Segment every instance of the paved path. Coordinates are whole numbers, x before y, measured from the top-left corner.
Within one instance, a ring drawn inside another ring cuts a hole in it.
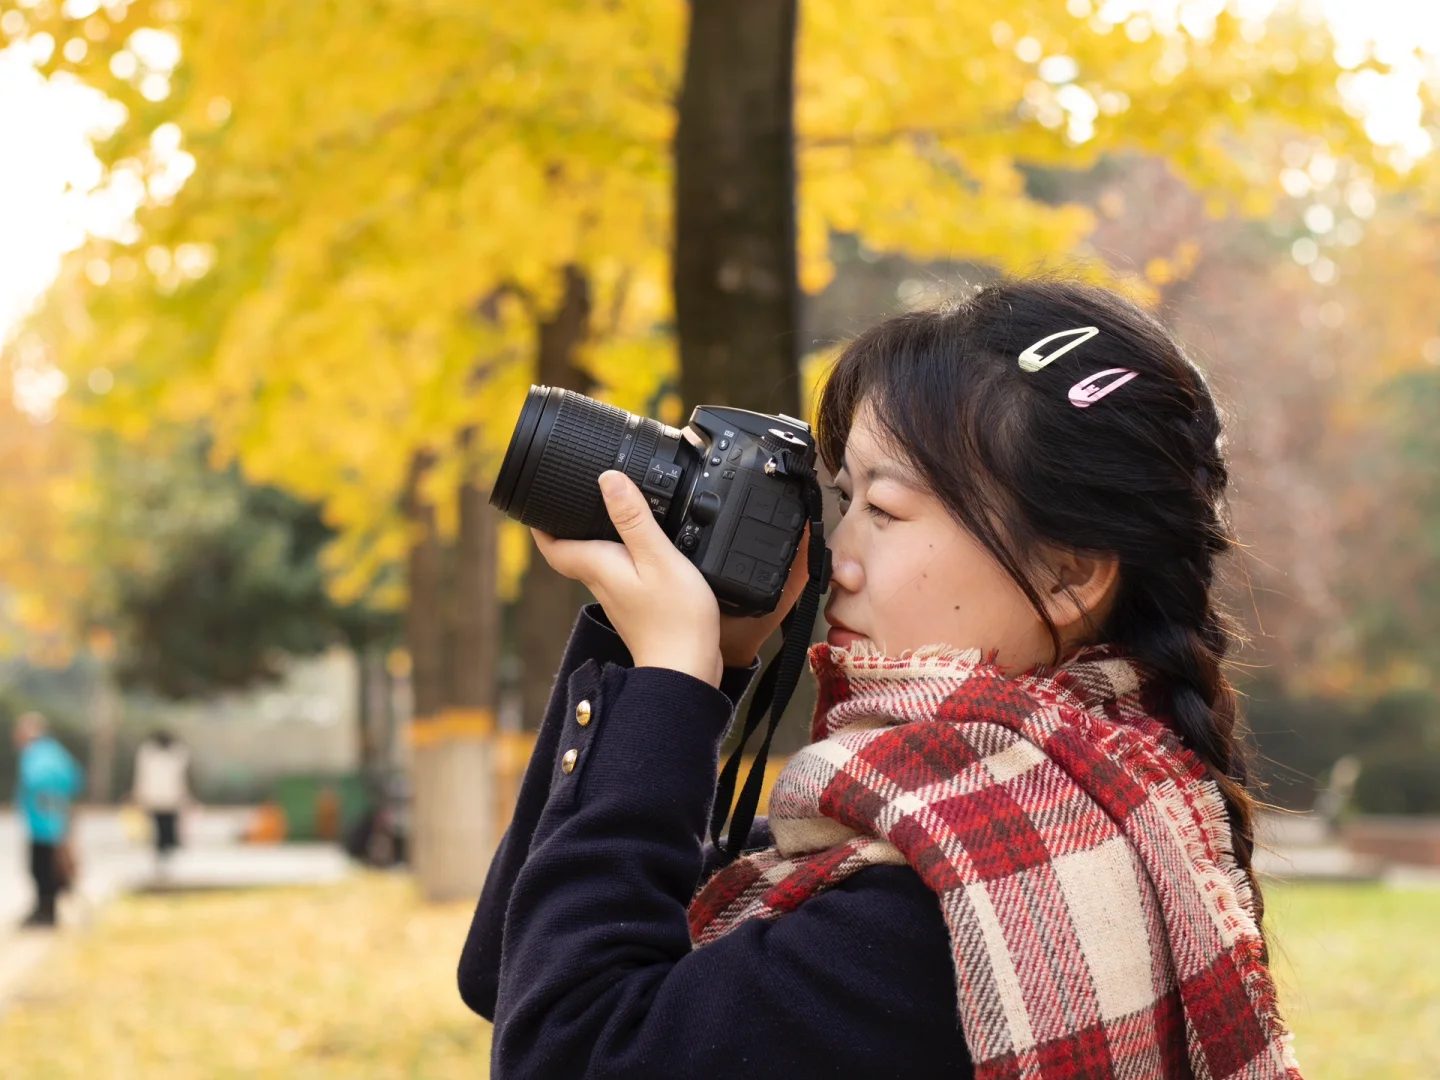
[[[1310,814],[1289,814],[1266,811],[1258,816],[1255,867],[1262,875],[1280,880],[1343,883],[1378,882],[1393,888],[1440,888],[1440,867],[1402,865],[1347,850],[1320,819]]]
[[[120,893],[155,886],[179,890],[325,884],[341,880],[351,869],[342,850],[332,845],[247,846],[238,842],[247,817],[246,811],[203,810],[187,817],[181,827],[186,846],[174,855],[164,880],[156,878],[154,856],[147,844],[127,837],[122,816],[114,810],[83,810],[77,820],[75,844],[81,873],[75,896],[62,899],[62,924],[69,927],[88,925],[102,905]],[[28,870],[28,842],[14,813],[0,811],[0,1011],[13,996],[27,975],[44,957],[56,936],[47,932],[19,931],[16,927],[33,905],[33,889]]]
[[[1284,880],[1349,882],[1370,881],[1381,879],[1386,869],[1379,861],[1347,851],[1330,832],[1322,820],[1310,814],[1263,812],[1257,817],[1257,846],[1254,860],[1256,869],[1264,876]]]

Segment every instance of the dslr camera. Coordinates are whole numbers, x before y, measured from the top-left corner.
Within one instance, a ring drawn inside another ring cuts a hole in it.
[[[699,568],[726,614],[765,615],[776,608],[807,521],[805,485],[813,482],[817,448],[809,424],[791,417],[716,406],[695,407],[687,426],[680,430],[564,389],[532,385],[522,409],[489,501],[506,515],[559,538],[618,540],[597,485],[599,473],[615,468],[629,476],[646,496],[652,513],[674,545]]]

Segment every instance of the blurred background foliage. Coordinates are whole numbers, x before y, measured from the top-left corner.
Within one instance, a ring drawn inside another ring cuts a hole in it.
[[[802,408],[830,348],[880,315],[941,299],[1005,271],[1061,270],[1109,282],[1153,306],[1186,338],[1232,408],[1236,519],[1247,546],[1234,567],[1233,604],[1252,631],[1244,656],[1253,720],[1278,800],[1299,807],[1338,755],[1364,749],[1363,808],[1440,812],[1440,471],[1440,333],[1430,285],[1440,264],[1433,56],[1409,137],[1380,139],[1362,104],[1367,87],[1398,70],[1395,58],[1337,41],[1316,2],[1031,0],[991,3],[822,0],[770,9],[661,1],[335,5],[293,0],[0,0],[0,32],[47,77],[97,88],[93,200],[108,207],[4,349],[17,395],[0,403],[0,561],[6,642],[25,662],[78,671],[95,656],[123,686],[192,698],[274,676],[278,657],[343,645],[385,655],[404,640],[420,718],[454,707],[492,709],[509,688],[532,723],[578,595],[528,562],[528,538],[482,506],[521,398],[532,380],[567,385],[676,423],[703,393],[760,409]],[[759,206],[746,177],[705,191],[713,215],[694,225],[684,197],[707,140],[702,83],[688,69],[785,118],[780,198]],[[725,339],[726,296],[759,306],[795,294],[767,355]],[[723,9],[744,45],[779,40],[776,99],[751,82],[708,21]],[[768,213],[794,247],[774,260],[719,249]],[[712,293],[686,293],[693,258]],[[477,688],[465,658],[484,654]]]

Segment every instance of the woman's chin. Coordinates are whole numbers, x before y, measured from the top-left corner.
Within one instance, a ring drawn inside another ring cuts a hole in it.
[[[829,631],[826,638],[827,643],[836,648],[849,649],[857,642],[864,640],[863,635],[851,630],[833,627]]]

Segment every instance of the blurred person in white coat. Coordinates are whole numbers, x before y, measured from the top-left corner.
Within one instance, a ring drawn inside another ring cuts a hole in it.
[[[132,798],[137,807],[149,814],[152,820],[157,874],[163,874],[168,867],[170,857],[179,845],[179,817],[181,810],[193,805],[188,783],[189,753],[186,747],[168,731],[162,729],[154,733],[139,746],[136,754]]]

